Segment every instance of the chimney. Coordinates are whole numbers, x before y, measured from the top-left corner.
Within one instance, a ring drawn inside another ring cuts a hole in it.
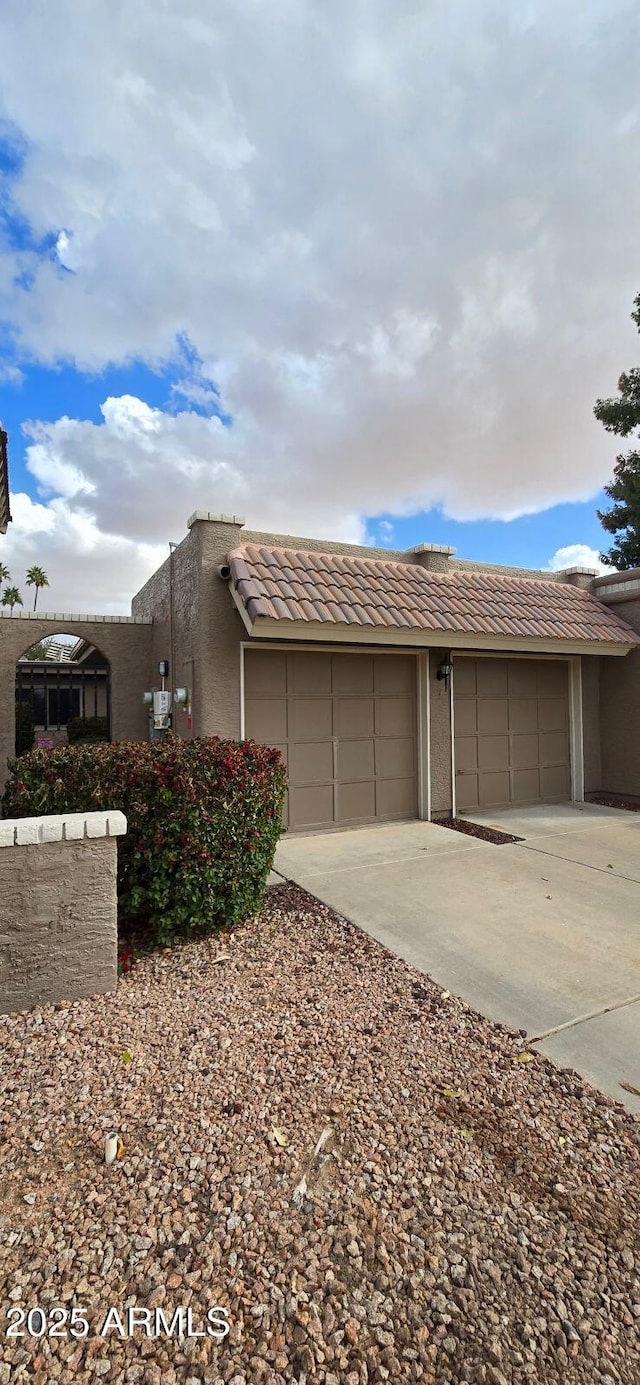
[[[431,571],[446,572],[449,568],[449,558],[457,552],[455,548],[442,545],[424,543],[406,551],[412,555],[412,561],[416,564]]]

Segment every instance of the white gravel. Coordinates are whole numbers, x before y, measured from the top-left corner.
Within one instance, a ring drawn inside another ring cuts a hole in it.
[[[0,1385],[13,1380],[179,1382],[354,1385],[385,1381],[630,1385],[640,1381],[640,1121],[543,1057],[521,1064],[522,1038],[490,1023],[299,890],[280,885],[269,891],[259,920],[234,935],[148,956],[118,983],[117,993],[0,1020]],[[98,1335],[107,1310],[128,1305],[190,1309],[198,1331],[213,1304],[229,1310],[229,1338]],[[91,1323],[88,1338],[6,1338],[7,1311],[36,1307],[82,1307]],[[108,1167],[103,1163],[105,1135],[114,1129],[124,1139],[124,1157]]]

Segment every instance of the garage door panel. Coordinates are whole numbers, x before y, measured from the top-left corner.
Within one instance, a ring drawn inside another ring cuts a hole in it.
[[[499,773],[484,773],[479,776],[479,806],[495,806],[509,801],[510,795],[510,780],[509,771]]]
[[[478,737],[478,764],[481,771],[491,771],[509,768],[509,736],[488,736]]]
[[[552,661],[548,663],[540,662],[536,663],[537,677],[537,689],[539,697],[559,697],[566,698],[568,676],[566,663]]]
[[[417,784],[415,778],[396,778],[384,780],[378,780],[376,787],[376,804],[377,816],[386,818],[390,817],[405,818],[416,816],[417,812]]]
[[[511,742],[511,764],[515,769],[536,768],[540,763],[539,746],[539,739],[537,734],[512,735]]]
[[[540,737],[540,761],[541,765],[561,763],[567,763],[567,740],[564,732],[541,732]]]
[[[509,705],[507,699],[477,699],[477,713],[478,733],[482,735],[507,732],[509,728]]]
[[[397,738],[386,739],[381,737],[375,741],[375,758],[376,774],[379,779],[406,777],[412,777],[415,773],[415,741],[413,737]]]
[[[479,774],[464,773],[456,777],[456,804],[457,810],[468,811],[479,807]]]
[[[478,767],[478,742],[477,737],[466,737],[456,737],[455,746],[455,752],[456,768],[465,772],[470,770],[477,771]]]
[[[375,735],[390,735],[401,734],[414,729],[416,719],[415,698],[399,697],[383,697],[375,699]]]
[[[532,661],[526,660],[510,661],[508,665],[508,692],[510,699],[528,699],[537,695],[536,666]]]
[[[565,798],[569,796],[570,790],[570,774],[568,765],[555,765],[553,766],[543,766],[540,771],[541,783],[541,792],[543,797]]]
[[[292,826],[299,827],[320,827],[332,825],[334,819],[333,790],[333,785],[322,785],[320,786],[292,786],[289,790],[289,820]]]
[[[508,693],[508,670],[507,661],[498,659],[487,659],[483,661],[478,660],[476,666],[476,672],[477,694],[479,698],[489,697],[494,698],[506,698]]]
[[[337,756],[336,776],[339,782],[347,780],[373,778],[376,772],[374,742],[373,738],[369,739],[364,738],[353,740],[341,740],[337,742]]]
[[[527,769],[517,769],[512,772],[513,803],[529,803],[534,802],[540,798],[540,773],[538,768],[531,768]]]
[[[413,664],[404,656],[385,655],[374,657],[373,663],[374,683],[374,692],[382,694],[399,694],[411,697],[414,688],[415,670]]]
[[[538,728],[538,702],[536,698],[515,698],[510,700],[509,709],[510,729],[514,732],[519,733],[536,732]]]
[[[275,651],[252,651],[250,657],[245,658],[245,669],[244,678],[245,694],[249,696],[255,695],[265,696],[286,694],[287,688],[287,681],[286,654]]]
[[[472,735],[476,734],[478,729],[477,720],[477,703],[475,699],[465,698],[461,698],[456,701],[455,712],[455,732],[456,736]]]
[[[362,734],[371,736],[374,732],[374,701],[369,697],[334,697],[333,702],[333,734],[339,737],[348,737]]]
[[[304,697],[290,700],[289,711],[289,735],[292,740],[330,739],[332,735],[332,701],[331,697],[323,698]]]
[[[369,820],[376,817],[376,788],[374,780],[366,782],[341,783],[337,787],[337,820],[343,822]]]
[[[333,780],[333,748],[331,742],[300,742],[290,743],[289,758],[289,772],[290,782],[295,785],[312,784]]]
[[[546,731],[563,730],[567,725],[567,705],[565,700],[558,698],[541,698],[539,702],[539,721],[540,729]]]
[[[332,670],[331,655],[314,653],[298,652],[288,655],[288,692],[295,694],[330,694],[332,690]]]
[[[248,697],[245,702],[245,737],[270,745],[287,738],[287,698],[268,698],[260,699]]]
[[[334,693],[350,693],[354,694],[373,693],[373,657],[362,655],[343,654],[332,657],[333,661],[332,674]]]
[[[456,661],[455,670],[455,693],[462,698],[476,698],[476,661],[472,659],[461,658]]]

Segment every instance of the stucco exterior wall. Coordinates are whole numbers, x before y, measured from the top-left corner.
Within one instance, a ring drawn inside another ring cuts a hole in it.
[[[640,795],[640,649],[635,649],[623,658],[602,659],[600,686],[600,724],[602,767],[602,781],[599,786],[607,792]],[[640,632],[640,596],[634,599],[615,601],[608,599],[606,604],[637,631]]]
[[[450,687],[445,686],[445,680],[437,679],[437,670],[448,651],[444,649],[430,649],[429,654],[429,673],[431,724],[430,755],[431,761],[431,812],[433,818],[451,815],[452,805]]]
[[[187,710],[173,705],[173,730],[185,738],[204,732],[196,727],[200,709],[199,697],[194,687],[199,653],[199,631],[202,588],[198,539],[194,527],[175,550],[172,559],[168,557],[132,601],[132,616],[152,619],[152,656],[148,687],[159,688],[158,662],[162,659],[171,660],[171,566],[173,561],[173,655],[176,668],[170,669],[168,683],[169,688],[187,687],[192,695],[192,725],[189,729]]]
[[[601,751],[600,736],[600,689],[601,667],[608,660],[595,656],[583,656],[581,661],[582,669],[583,742],[584,778],[584,793],[595,792],[602,787]],[[609,662],[619,665],[621,661],[613,658]]]
[[[3,613],[0,618],[0,790],[4,784],[7,776],[7,760],[15,754],[15,671],[17,659],[34,643],[53,634],[69,632],[86,639],[108,659],[111,671],[111,735],[113,740],[133,741],[147,739],[148,721],[142,698],[152,674],[152,625],[115,617],[93,622],[78,616],[13,616]]]
[[[117,983],[117,837],[126,831],[126,821],[121,813],[93,813],[0,821],[0,1015],[114,990]]]

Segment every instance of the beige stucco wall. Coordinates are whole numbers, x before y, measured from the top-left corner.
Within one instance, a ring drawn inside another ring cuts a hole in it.
[[[144,691],[150,686],[153,673],[152,651],[153,627],[149,624],[128,623],[124,621],[96,622],[66,615],[62,617],[43,615],[39,618],[2,614],[0,618],[0,791],[5,781],[7,759],[14,755],[15,741],[15,668],[18,657],[37,641],[56,633],[70,632],[88,640],[109,660],[111,671],[111,735],[113,740],[133,741],[146,739],[148,735],[148,721],[142,698]]]
[[[595,656],[583,656],[581,661],[582,667],[583,744],[584,774],[584,793],[595,792],[602,787],[600,727],[600,687],[601,665],[607,662],[619,665],[620,660],[616,659],[609,660]]]
[[[600,686],[600,725],[602,764],[602,781],[600,786],[603,790],[640,796],[640,649],[635,649],[623,658],[602,659]],[[607,601],[606,605],[640,633],[640,597],[631,600]]]
[[[117,982],[117,838],[127,827],[122,814],[89,813],[1,822],[0,842],[0,1015],[114,990]]]

